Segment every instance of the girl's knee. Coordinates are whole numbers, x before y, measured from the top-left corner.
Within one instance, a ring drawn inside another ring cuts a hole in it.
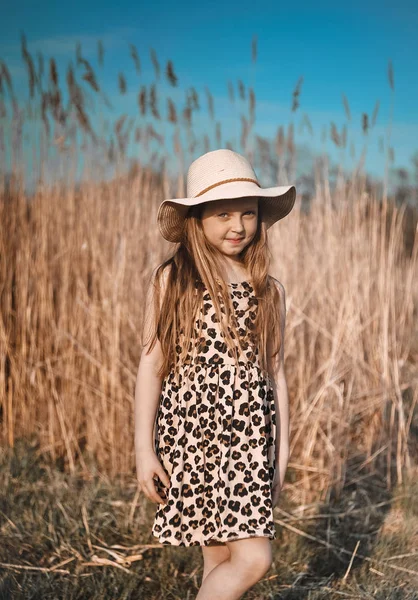
[[[268,572],[272,565],[273,560],[271,553],[267,551],[268,552],[263,552],[259,555],[253,558],[252,563],[250,567],[252,571],[258,580],[262,577]]]
[[[257,581],[266,574],[272,565],[273,559],[271,545],[268,538],[258,538],[254,537],[241,540],[237,540],[228,544],[231,554],[231,560],[235,565]]]
[[[212,564],[217,564],[225,560],[230,557],[230,551],[228,547],[224,544],[210,544],[210,545],[202,547],[202,553],[205,564],[211,565]]]

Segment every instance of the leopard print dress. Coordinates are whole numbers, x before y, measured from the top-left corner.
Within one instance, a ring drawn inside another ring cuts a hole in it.
[[[239,360],[237,365],[225,343],[209,292],[203,291],[203,309],[195,323],[198,328],[201,320],[204,339],[204,352],[200,351],[191,362],[181,365],[177,383],[172,372],[163,380],[155,424],[155,451],[170,479],[170,485],[167,489],[156,475],[154,479],[157,491],[168,503],[158,504],[151,532],[163,545],[190,546],[201,546],[244,538],[260,536],[276,539],[272,502],[272,484],[276,467],[275,445],[276,433],[276,420],[274,396],[271,378],[259,365],[257,346],[243,342],[245,360]],[[238,332],[242,339],[254,323],[258,301],[250,281],[228,283],[235,316],[239,324]]]

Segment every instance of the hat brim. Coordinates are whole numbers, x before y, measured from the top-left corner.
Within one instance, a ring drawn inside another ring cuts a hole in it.
[[[294,185],[263,188],[252,182],[231,182],[213,188],[199,197],[174,199],[167,199],[160,204],[157,215],[157,221],[161,234],[166,240],[176,243],[181,241],[185,217],[190,207],[210,201],[249,197],[259,197],[263,202],[263,219],[268,229],[274,223],[287,215],[293,208],[296,197],[296,189]]]

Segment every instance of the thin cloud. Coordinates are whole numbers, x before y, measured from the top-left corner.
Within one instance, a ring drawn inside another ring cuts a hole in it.
[[[77,42],[81,44],[82,52],[84,56],[93,56],[97,55],[97,43],[101,39],[105,50],[126,47],[128,47],[129,39],[139,33],[138,29],[131,27],[126,27],[106,33],[97,33],[96,35],[84,34],[62,35],[32,40],[27,37],[27,46],[30,53],[37,52],[55,57],[69,57],[73,55],[75,51]],[[21,50],[20,41],[18,43],[2,47],[2,53],[6,59],[17,55],[20,56]]]

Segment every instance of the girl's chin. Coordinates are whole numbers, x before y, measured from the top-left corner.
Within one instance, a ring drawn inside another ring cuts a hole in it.
[[[244,245],[241,241],[241,243],[231,243],[227,241],[223,244],[222,245],[223,249],[229,251],[234,251],[238,249],[241,250],[243,249]]]

